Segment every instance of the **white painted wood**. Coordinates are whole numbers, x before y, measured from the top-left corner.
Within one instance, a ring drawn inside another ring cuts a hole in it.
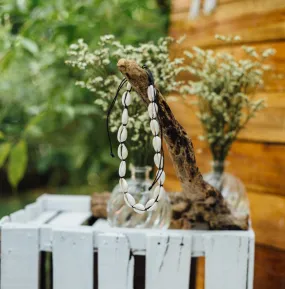
[[[53,219],[58,213],[57,211],[48,211],[44,212],[39,215],[35,218],[30,221],[29,220],[29,224],[39,225],[47,223]]]
[[[26,221],[29,222],[35,219],[42,213],[42,209],[40,203],[35,202],[35,203],[30,204],[26,206],[25,207]]]
[[[254,266],[255,248],[255,235],[253,231],[250,231],[249,234],[249,241],[248,260],[248,266],[247,271],[248,269],[247,276],[247,288],[245,289],[253,289],[254,277]]]
[[[43,207],[45,211],[51,211],[55,210],[60,211],[65,211],[84,212],[90,212],[91,210],[91,200],[90,196],[70,195],[53,195],[45,194],[40,199],[43,203]]]
[[[191,259],[191,236],[184,237],[179,235],[170,235],[164,234],[162,235],[148,235],[147,238],[146,263],[146,289],[171,289],[175,288],[184,289],[189,289],[189,279]]]
[[[7,223],[2,225],[1,233],[2,237],[1,244],[1,289],[38,289],[39,283],[39,239],[38,228],[34,226],[26,224],[11,223]]]
[[[27,219],[27,216],[25,210],[22,209],[22,210],[17,211],[11,214],[10,215],[11,222],[20,223],[26,223]]]
[[[51,252],[52,250],[52,239],[53,229],[58,227],[62,228],[66,228],[77,227],[83,223],[91,216],[91,212],[61,212],[60,214],[56,214],[54,218],[47,224],[41,225],[40,230],[40,249],[43,251]],[[91,226],[90,229],[92,228]]]
[[[82,224],[91,217],[92,214],[89,212],[62,212],[49,222],[49,224],[55,227],[61,226],[64,227],[77,226]]]
[[[53,232],[53,271],[54,289],[93,289],[93,274],[94,269],[93,264],[93,237],[91,228],[85,227],[77,227],[79,228],[61,229],[55,229]]]
[[[248,236],[236,236],[232,233],[225,233],[209,236],[204,240],[205,246],[205,263],[206,261],[205,270],[205,289],[245,289],[247,285],[248,251],[249,240]]]
[[[113,288],[120,289],[129,289],[133,288],[134,262],[134,257],[130,253],[130,244],[127,236],[121,234],[111,233],[106,233],[97,235],[98,241],[98,289],[109,289]]]

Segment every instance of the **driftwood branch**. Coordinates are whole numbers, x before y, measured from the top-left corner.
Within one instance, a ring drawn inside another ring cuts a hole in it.
[[[197,222],[206,222],[210,229],[221,230],[233,229],[242,230],[248,229],[248,216],[237,216],[235,212],[231,212],[219,191],[204,181],[202,176],[197,166],[192,142],[184,129],[175,118],[172,112],[161,93],[158,93],[159,116],[159,120],[163,130],[163,134],[174,168],[182,186],[182,193],[179,198],[179,209],[174,210],[173,219],[178,225],[175,227],[190,228]],[[132,87],[144,101],[145,103],[149,102],[147,95],[148,80],[146,71],[142,68],[134,61],[122,59],[117,64],[119,70],[128,80],[131,83]],[[175,204],[172,206],[175,208]]]

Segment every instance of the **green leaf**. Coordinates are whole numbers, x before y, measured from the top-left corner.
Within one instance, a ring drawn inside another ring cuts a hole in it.
[[[0,140],[3,140],[5,137],[4,133],[1,131],[0,132]]]
[[[21,41],[22,46],[28,51],[32,54],[34,54],[38,53],[39,49],[37,43],[33,41],[30,39],[26,38],[22,38]]]
[[[7,142],[5,143],[0,144],[0,168],[2,167],[9,153],[11,148],[11,144]]]
[[[15,188],[16,188],[18,184],[23,177],[26,170],[28,157],[27,145],[25,141],[21,140],[12,148],[9,159],[8,166],[8,178],[11,185]]]

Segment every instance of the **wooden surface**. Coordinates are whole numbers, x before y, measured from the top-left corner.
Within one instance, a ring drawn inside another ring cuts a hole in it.
[[[204,15],[201,7],[199,16],[195,19],[189,19],[191,0],[172,0],[171,26],[169,32],[171,36],[178,37],[186,35],[186,39],[180,47],[176,45],[172,47],[171,55],[180,57],[184,49],[189,49],[194,45],[212,49],[216,51],[229,51],[239,58],[243,57],[241,46],[242,44],[254,46],[260,51],[271,46],[277,50],[276,54],[269,62],[273,69],[273,73],[266,77],[265,86],[256,92],[256,97],[266,98],[267,108],[258,114],[256,118],[250,121],[247,128],[239,134],[238,140],[233,146],[228,159],[229,163],[227,170],[237,176],[245,183],[250,201],[252,222],[256,235],[255,289],[263,289],[272,288],[285,289],[285,270],[284,266],[285,258],[285,77],[285,0],[219,0],[215,11],[210,15]],[[175,115],[193,139],[199,165],[203,173],[209,171],[211,157],[206,144],[198,140],[198,135],[202,135],[202,128],[195,114],[197,109],[191,103],[195,98],[191,97],[186,102],[178,101],[172,101],[170,105]],[[166,164],[166,173],[167,177],[166,188],[170,190],[179,190],[179,183],[176,178],[169,159]],[[240,35],[242,39],[241,43],[230,47],[224,43],[214,39],[214,34],[233,35]],[[198,289],[203,288],[205,284],[201,281],[203,276],[203,261],[199,260],[199,268]],[[180,77],[185,80],[189,77],[185,74]]]

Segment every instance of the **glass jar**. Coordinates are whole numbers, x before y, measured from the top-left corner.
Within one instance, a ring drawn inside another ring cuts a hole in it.
[[[227,162],[221,161],[214,161],[210,164],[212,164],[212,171],[203,175],[205,181],[206,181],[221,192],[224,198],[232,212],[243,215],[248,215],[250,210],[249,207],[249,202],[246,194],[246,190],[244,185],[240,179],[229,173],[224,172]]]
[[[158,203],[157,209],[153,211],[142,214],[139,214],[133,211],[133,209],[128,207],[125,203],[123,195],[118,184],[113,190],[107,206],[108,222],[113,227],[143,228],[154,228],[167,229],[169,226],[171,218],[171,206],[169,198],[167,194],[164,194]],[[128,187],[128,191],[135,199],[137,203],[145,204],[151,198],[153,198],[154,187],[150,192],[148,189],[153,182],[148,178],[152,168],[147,166],[141,167],[137,167],[131,166],[131,178],[127,179]]]

